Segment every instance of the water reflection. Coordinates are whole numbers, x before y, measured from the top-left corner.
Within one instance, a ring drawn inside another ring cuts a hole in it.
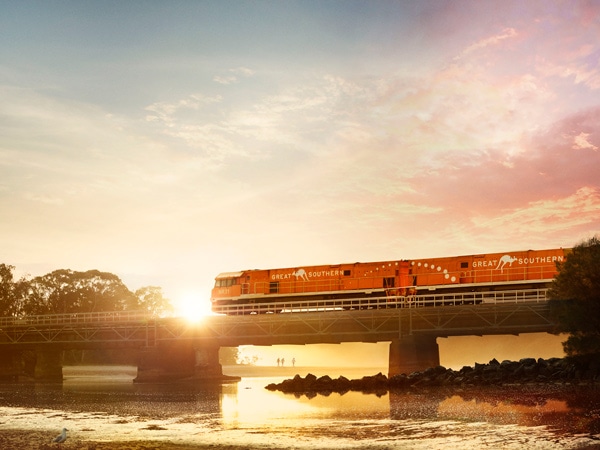
[[[557,433],[574,435],[581,434],[597,435],[600,431],[600,390],[593,386],[515,386],[503,388],[480,388],[459,392],[441,390],[417,393],[390,393],[390,418],[397,420],[409,419],[448,420],[467,422],[484,422],[494,424],[512,424],[529,427],[544,426]]]
[[[221,412],[224,426],[231,428],[238,428],[242,426],[254,426],[258,424],[272,424],[279,421],[284,417],[287,419],[291,415],[299,418],[313,413],[319,408],[315,405],[301,404],[292,397],[281,395],[265,396],[265,391],[262,379],[241,380],[236,386],[235,392],[226,392],[222,397]]]
[[[0,386],[0,399],[2,406],[9,406],[29,408],[47,408],[111,414],[127,414],[143,417],[165,418],[175,414],[220,414],[222,406],[221,401],[226,390],[236,387],[217,383],[200,385],[182,384],[139,384],[118,382],[68,381],[63,384],[44,384],[4,385]]]
[[[438,412],[440,417],[505,424],[516,424],[530,427],[543,425],[556,432],[570,434],[586,434],[595,435],[600,433],[600,390],[593,386],[567,386],[558,388],[554,386],[527,386],[511,389],[479,390],[448,396],[439,405]]]
[[[349,392],[342,394],[332,393],[327,395],[313,394],[279,394],[290,399],[294,398],[299,404],[316,407],[321,416],[333,419],[347,418],[359,420],[363,418],[380,419],[387,417],[396,421],[411,420],[420,421],[455,421],[463,423],[475,423],[484,422],[489,424],[512,425],[527,427],[545,427],[552,432],[563,435],[584,435],[600,437],[600,386],[540,385],[495,387],[486,388],[417,390],[402,392],[390,392],[380,398],[373,394],[364,394],[356,392]]]

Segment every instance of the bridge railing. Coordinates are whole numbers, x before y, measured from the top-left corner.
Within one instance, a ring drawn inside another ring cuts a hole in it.
[[[546,302],[547,288],[540,289],[501,291],[451,293],[435,293],[434,291],[423,294],[407,296],[387,296],[364,298],[359,299],[355,298],[320,300],[306,300],[256,303],[247,303],[239,305],[220,305],[218,313],[231,315],[322,312],[367,309],[383,309],[461,306],[466,305],[523,303],[528,302]],[[158,318],[144,311],[116,311],[112,312],[71,313],[47,315],[36,315],[16,317],[0,317],[0,328],[31,326],[66,325],[73,324],[85,324],[144,323]]]
[[[138,323],[153,319],[153,316],[144,311],[116,311],[112,312],[99,312],[77,313],[71,313],[44,315],[31,315],[16,317],[0,317],[0,328],[4,328],[14,326],[32,326],[62,324],[94,324],[105,323],[134,322]]]
[[[446,293],[427,292],[429,293],[406,296],[387,296],[363,298],[347,298],[320,300],[293,300],[274,302],[261,302],[226,305],[219,305],[217,312],[230,315],[292,313],[318,312],[365,309],[386,309],[457,306],[486,304],[484,305],[531,302],[546,302],[547,288],[539,288],[537,289],[476,292]]]

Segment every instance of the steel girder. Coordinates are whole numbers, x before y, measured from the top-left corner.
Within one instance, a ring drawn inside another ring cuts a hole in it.
[[[407,335],[426,334],[441,337],[462,335],[513,334],[532,332],[552,332],[554,327],[545,302],[517,303],[362,310],[269,314],[238,316],[210,316],[195,324],[180,318],[151,319],[147,318],[108,321],[98,320],[88,322],[80,321],[39,320],[34,323],[0,323],[0,346],[41,346],[49,344],[59,345],[65,348],[76,347],[98,348],[116,346],[148,347],[182,341],[211,344],[221,346],[294,344],[391,341]]]

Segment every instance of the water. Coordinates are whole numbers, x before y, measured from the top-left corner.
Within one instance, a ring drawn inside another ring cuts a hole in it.
[[[356,449],[546,449],[587,448],[600,443],[600,389],[587,387],[522,387],[451,391],[435,390],[381,395],[352,393],[310,396],[285,394],[264,389],[267,384],[289,378],[290,368],[286,374],[265,376],[244,376],[240,382],[197,387],[181,385],[139,385],[131,383],[136,370],[128,367],[114,367],[109,369],[81,368],[65,372],[67,377],[63,385],[0,386],[0,431],[21,429],[56,434],[63,426],[69,429],[70,443],[141,441],[159,441],[163,449],[172,444],[228,446],[233,448]],[[375,374],[349,370],[313,369],[315,375],[345,376],[352,378]],[[306,370],[299,368],[292,372],[306,375]]]

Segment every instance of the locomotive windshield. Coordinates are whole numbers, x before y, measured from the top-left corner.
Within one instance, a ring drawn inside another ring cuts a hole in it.
[[[215,287],[228,287],[239,284],[239,278],[242,274],[242,272],[228,272],[226,273],[222,273],[217,276],[215,280]]]

